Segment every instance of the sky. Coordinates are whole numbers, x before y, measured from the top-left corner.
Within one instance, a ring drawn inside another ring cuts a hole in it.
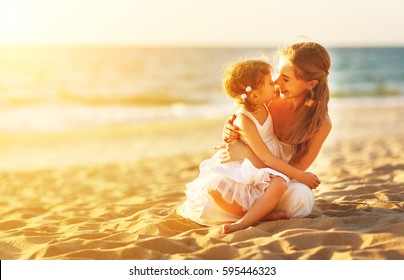
[[[249,46],[274,46],[300,40],[304,38],[317,41],[328,46],[404,46],[404,3],[400,0],[275,0],[91,0],[0,0],[0,45],[129,45],[152,46],[226,46],[230,47]]]

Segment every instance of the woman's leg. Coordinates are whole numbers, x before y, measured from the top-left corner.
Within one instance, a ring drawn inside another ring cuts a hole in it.
[[[257,199],[250,209],[247,212],[240,220],[234,223],[230,224],[226,224],[222,226],[222,232],[227,233],[243,229],[254,224],[264,217],[273,210],[277,205],[285,191],[287,186],[285,180],[279,177],[274,177],[271,181],[270,185],[259,199]]]
[[[304,217],[308,216],[311,212],[314,204],[314,194],[312,190],[307,186],[293,179],[288,185],[286,190],[278,204],[275,209],[275,211],[283,211],[287,213],[291,218],[296,217]]]

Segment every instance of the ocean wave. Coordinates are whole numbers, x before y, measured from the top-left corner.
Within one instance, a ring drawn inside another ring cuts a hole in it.
[[[391,97],[403,95],[404,90],[398,87],[390,86],[377,86],[372,88],[366,87],[362,88],[354,87],[356,88],[345,89],[331,90],[331,94],[330,92],[331,97],[337,98],[341,98],[364,97]]]

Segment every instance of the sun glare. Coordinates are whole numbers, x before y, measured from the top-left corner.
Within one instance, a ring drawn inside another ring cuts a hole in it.
[[[18,1],[0,1],[0,32],[2,39],[3,43],[14,43],[23,40],[28,35],[29,31],[29,23],[30,21],[29,14],[26,7],[22,3]]]

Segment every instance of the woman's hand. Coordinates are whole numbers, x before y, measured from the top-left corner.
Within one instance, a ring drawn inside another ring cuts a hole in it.
[[[301,176],[298,176],[301,178],[296,178],[297,180],[306,185],[312,189],[316,189],[320,184],[321,183],[319,179],[315,174],[308,172],[303,172]]]
[[[233,123],[237,116],[233,114],[226,122],[223,131],[223,138],[226,143],[229,143],[235,140],[241,139],[240,138],[240,133],[238,132],[239,128],[237,126],[233,125]]]
[[[217,149],[221,149],[221,153],[220,157],[222,163],[226,163],[231,161],[235,161],[242,160],[249,157],[251,151],[249,147],[243,142],[239,140],[236,141],[232,141],[217,147],[215,148]]]

